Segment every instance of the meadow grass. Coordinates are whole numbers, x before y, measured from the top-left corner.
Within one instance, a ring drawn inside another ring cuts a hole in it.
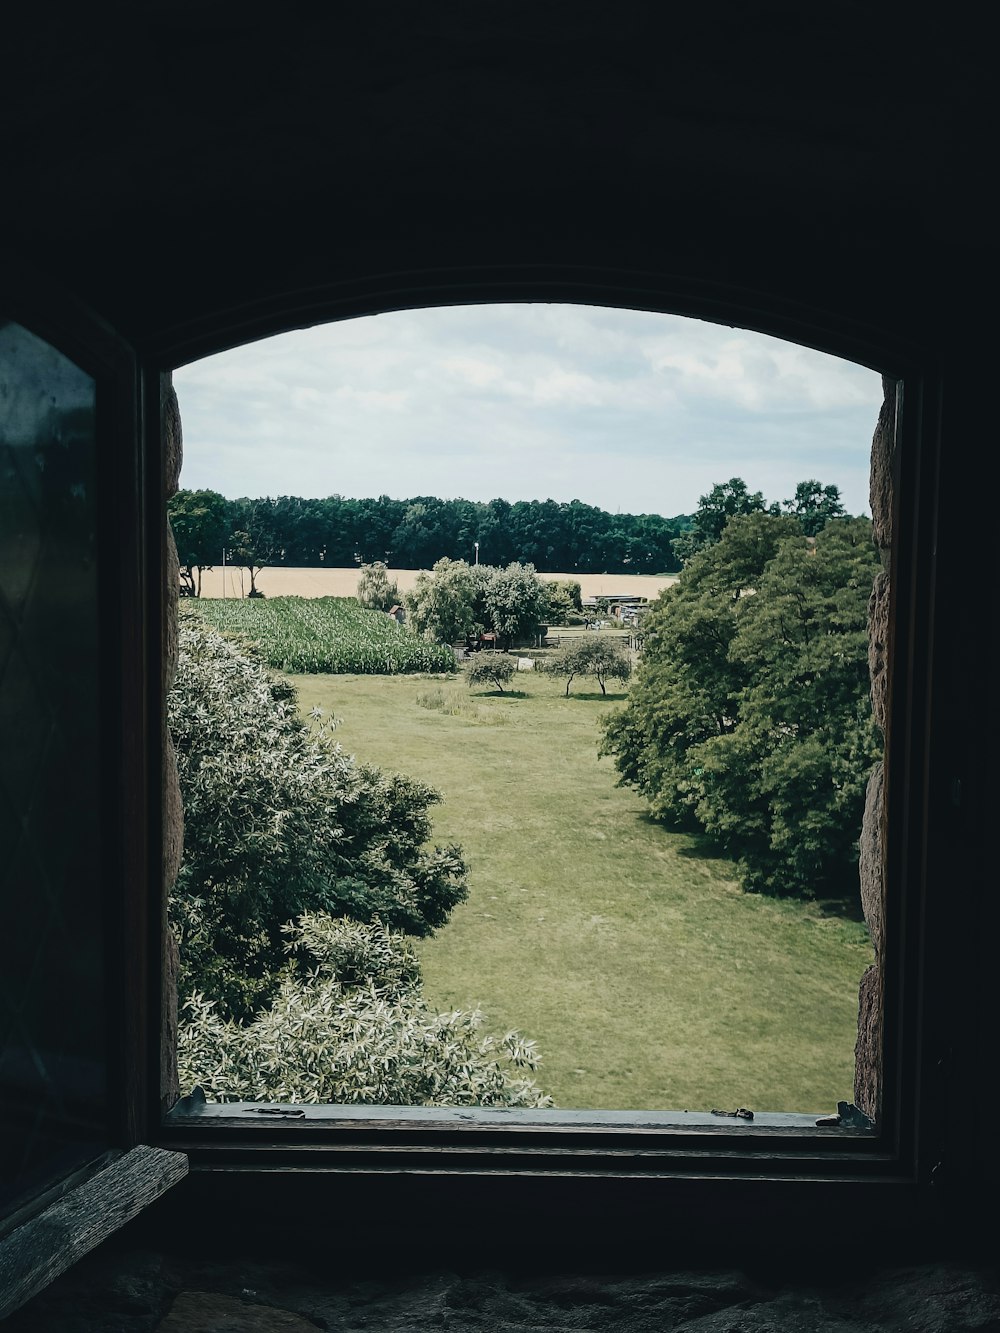
[[[612,763],[597,756],[598,716],[625,697],[578,690],[565,700],[561,682],[526,671],[514,679],[515,695],[468,690],[464,683],[408,677],[294,676],[303,712],[319,705],[343,720],[335,736],[359,758],[414,775],[438,788],[444,799],[434,810],[434,839],[462,843],[470,866],[471,895],[442,930],[419,945],[427,999],[440,1009],[482,1004],[492,1029],[517,1028],[538,1041],[543,1058],[538,1080],[562,1108],[828,1110],[852,1095],[858,980],[872,956],[863,925],[805,904],[745,895],[733,880],[731,863],[711,855],[695,838],[672,833],[648,820],[643,799],[616,786]]]

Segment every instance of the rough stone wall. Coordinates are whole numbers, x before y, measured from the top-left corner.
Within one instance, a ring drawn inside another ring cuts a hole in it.
[[[177,987],[178,955],[176,942],[167,920],[167,898],[179,871],[183,841],[183,812],[174,750],[166,722],[166,696],[174,680],[178,655],[178,617],[179,573],[177,552],[172,533],[167,522],[164,566],[165,594],[163,603],[161,700],[163,769],[162,774],[162,916],[163,966],[161,1045],[161,1102],[167,1110],[179,1097],[176,1053],[177,1045]],[[163,397],[162,442],[163,487],[165,499],[172,497],[178,489],[182,458],[182,427],[176,393],[167,383]]]
[[[883,968],[885,885],[885,800],[884,767],[881,761],[874,769],[868,783],[860,845],[859,867],[862,907],[871,936],[875,960],[862,977],[859,989],[858,1035],[855,1052],[855,1104],[875,1121],[880,1117],[882,1083],[882,1017],[884,990]],[[896,434],[895,429],[896,382],[883,377],[884,398],[873,438],[871,461],[870,494],[874,537],[883,565],[876,577],[869,604],[869,661],[873,715],[884,736],[888,735],[888,656],[890,601],[889,561],[892,549]]]
[[[743,1259],[741,1267],[716,1258],[691,1269],[667,1263],[657,1271],[640,1273],[539,1271],[537,1264],[522,1274],[486,1268],[460,1272],[445,1268],[422,1274],[394,1272],[395,1255],[385,1254],[383,1273],[350,1274],[334,1249],[324,1261],[241,1255],[192,1257],[163,1251],[101,1247],[4,1324],[9,1333],[293,1333],[419,1333],[439,1329],[493,1333],[741,1333],[994,1333],[1000,1326],[1000,1282],[994,1263],[949,1260],[880,1267],[864,1254],[819,1266],[815,1260],[801,1273],[779,1247],[768,1265]]]

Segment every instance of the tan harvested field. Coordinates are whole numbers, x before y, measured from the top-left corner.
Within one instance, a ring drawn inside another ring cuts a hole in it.
[[[358,568],[275,568],[264,569],[257,577],[257,586],[266,596],[339,597],[355,595],[358,578]],[[637,595],[653,598],[665,587],[676,581],[676,575],[635,575],[546,573],[542,576],[549,579],[573,578],[580,582],[583,596]],[[241,596],[241,570],[229,567],[225,572],[225,594],[223,590],[223,572],[220,566],[205,572],[203,578],[202,597]],[[420,570],[390,570],[402,593],[412,588]],[[249,576],[243,570],[243,589],[249,591]]]

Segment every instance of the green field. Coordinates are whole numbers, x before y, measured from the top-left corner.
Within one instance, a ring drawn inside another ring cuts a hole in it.
[[[269,665],[286,672],[379,674],[425,672],[455,672],[455,658],[450,648],[420,640],[383,613],[362,609],[353,598],[305,598],[296,596],[261,599],[192,600],[189,604],[217,629],[243,635],[256,642]]]
[[[858,978],[872,958],[864,927],[807,905],[742,895],[726,861],[712,857],[691,837],[670,833],[646,820],[642,799],[615,786],[611,762],[596,758],[597,717],[613,703],[582,687],[567,700],[558,681],[524,672],[516,678],[517,697],[469,693],[463,682],[400,677],[294,677],[303,711],[320,705],[343,719],[337,735],[344,747],[365,759],[421,777],[444,793],[435,815],[436,839],[461,841],[470,863],[471,895],[435,937],[420,944],[426,995],[440,1009],[481,1003],[493,1028],[516,1027],[538,1040],[543,1059],[538,1079],[561,1107],[699,1109],[744,1106],[759,1110],[827,1111],[852,1095]]]

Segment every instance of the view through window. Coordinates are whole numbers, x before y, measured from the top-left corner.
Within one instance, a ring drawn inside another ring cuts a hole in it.
[[[181,950],[180,1076],[212,1100],[826,1113],[851,1096],[859,979],[873,956],[859,905],[857,850],[866,780],[882,749],[868,701],[866,614],[878,560],[868,523],[868,457],[882,392],[877,373],[770,337],[661,314],[557,305],[464,306],[386,314],[284,335],[184,367],[174,375],[186,435],[182,490],[169,504],[182,572],[182,656],[169,706],[186,812],[185,857],[170,912]]]

